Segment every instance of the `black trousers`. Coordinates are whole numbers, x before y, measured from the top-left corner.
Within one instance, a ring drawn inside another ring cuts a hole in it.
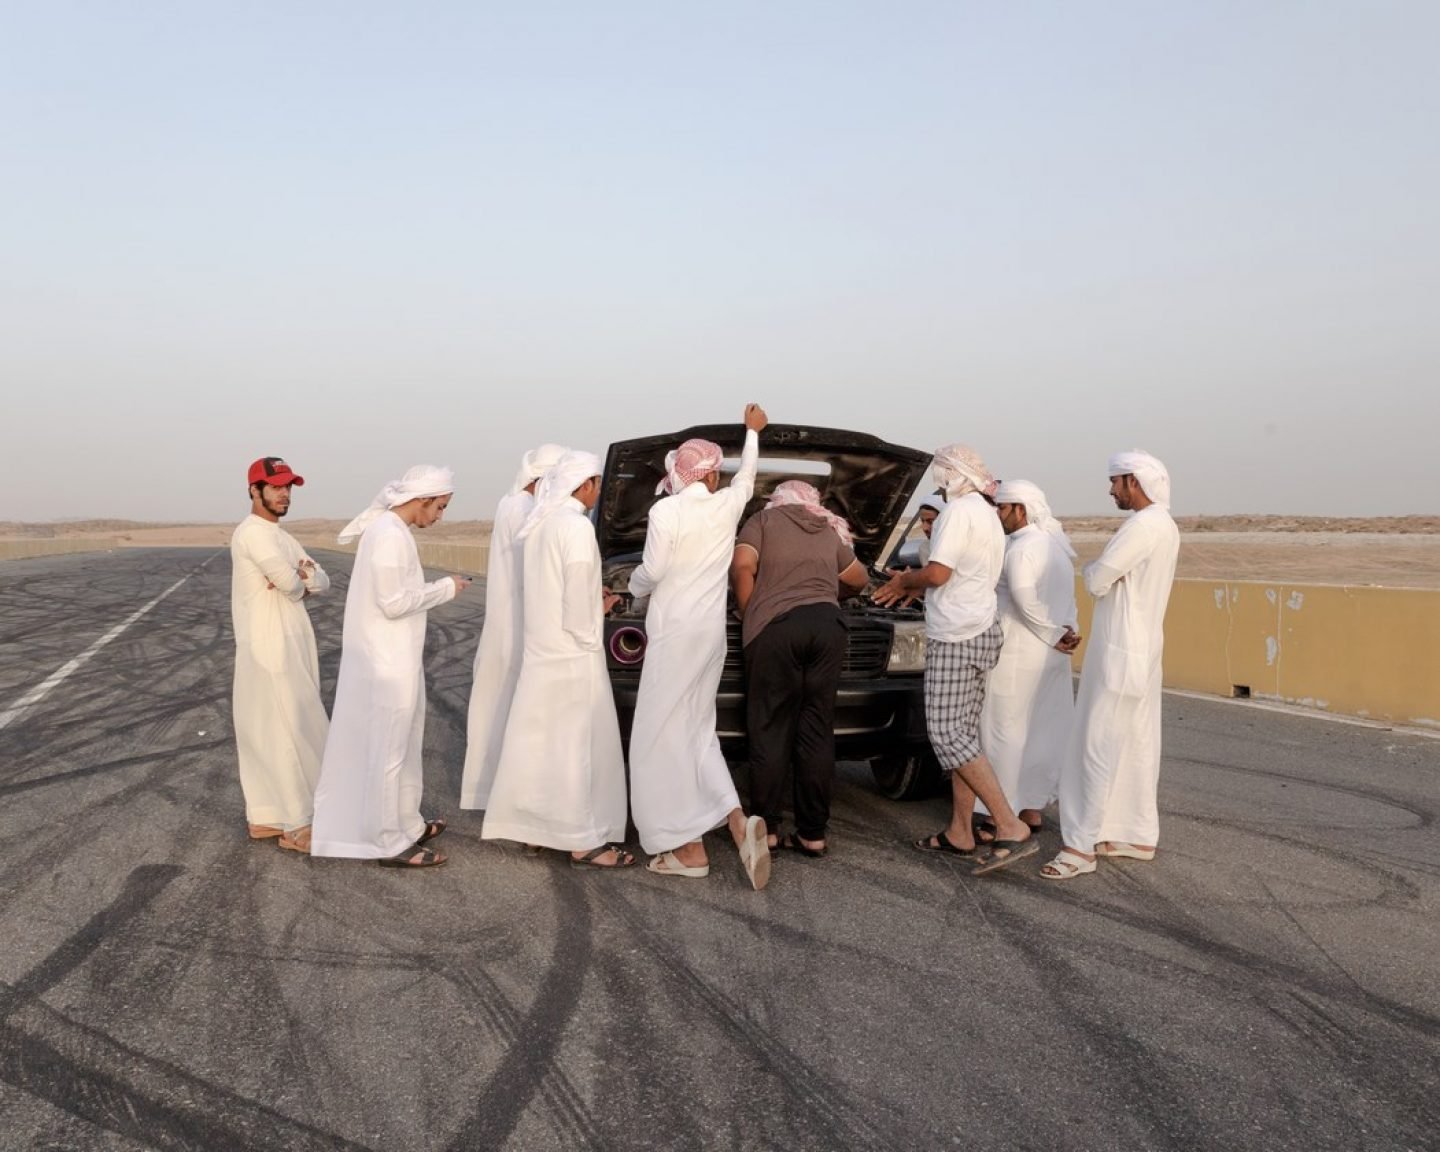
[[[788,779],[793,781],[793,807],[798,834],[806,840],[824,839],[829,816],[835,765],[834,719],[837,689],[847,644],[847,634],[838,607],[831,604],[800,605],[772,621],[745,649],[747,680],[747,719],[752,811],[764,818],[770,829],[779,827]]]

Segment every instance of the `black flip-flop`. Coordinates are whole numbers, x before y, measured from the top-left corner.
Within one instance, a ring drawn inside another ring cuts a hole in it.
[[[806,846],[796,834],[786,834],[779,839],[778,847],[783,850],[795,852],[802,856],[814,859],[824,858],[828,853],[828,846],[816,849]]]
[[[570,856],[570,863],[572,868],[592,869],[609,871],[633,866],[636,862],[634,855],[619,845],[607,843],[591,850],[581,857]],[[616,855],[615,862],[611,864],[597,863],[598,858],[608,851],[614,851]]]
[[[975,848],[965,849],[954,844],[946,834],[946,830],[942,828],[936,833],[922,839],[912,842],[914,847],[923,852],[936,853],[954,856],[966,860],[975,860],[979,858],[979,854]],[[931,844],[930,840],[936,840],[939,844]]]
[[[977,844],[990,844],[995,842],[998,829],[990,817],[978,814],[974,814],[971,821],[972,831]]]
[[[415,843],[422,845],[435,838],[446,830],[447,824],[443,817],[427,821],[425,830]]]
[[[378,859],[379,866],[393,868],[412,868],[416,869],[439,866],[445,863],[448,858],[440,855],[430,849],[421,847],[417,844],[397,855],[389,858]]]
[[[991,851],[979,865],[971,871],[971,875],[980,875],[1001,869],[1039,852],[1040,846],[1036,837],[1032,836],[1021,841],[996,839],[991,846]],[[1004,855],[998,855],[1002,850]]]

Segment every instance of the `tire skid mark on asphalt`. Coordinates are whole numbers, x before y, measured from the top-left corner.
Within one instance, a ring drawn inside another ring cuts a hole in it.
[[[0,991],[0,1079],[74,1117],[155,1148],[192,1150],[228,1147],[283,1147],[304,1150],[359,1148],[310,1126],[289,1119],[267,1107],[210,1084],[173,1065],[133,1049],[46,1006],[40,997],[84,964],[104,944],[115,944],[184,870],[174,865],[144,865],[132,870],[115,901],[97,913],[16,983]],[[164,1103],[159,1091],[169,1089],[187,1101],[183,1108]],[[127,1068],[124,1080],[107,1068]],[[150,1082],[143,1088],[137,1078]]]
[[[1175,903],[1161,889],[1137,876],[1138,869],[1118,867],[1106,871],[1148,901],[1144,913],[1113,906],[1100,906],[1060,890],[1060,885],[1034,890],[1036,898],[1068,905],[1076,910],[1131,930],[1141,937],[1168,944],[1182,945],[1197,961],[1183,964],[1172,956],[1138,951],[1132,944],[1107,958],[1111,964],[1141,972],[1152,970],[1155,963],[1173,964],[1199,977],[1251,996],[1258,982],[1288,992],[1296,988],[1348,1008],[1374,1015],[1403,1031],[1431,1040],[1440,1035],[1440,1017],[1399,1003],[1347,980],[1325,979],[1309,969],[1218,939],[1186,906]],[[1216,960],[1242,973],[1216,971]]]
[[[1115,868],[1111,874],[1148,902],[1144,915],[1081,903],[1055,887],[1037,890],[1041,898],[1067,903],[1101,919],[1120,924],[1159,943],[1180,944],[1194,960],[1178,960],[1172,952],[1144,951],[1127,942],[1127,947],[1106,949],[1107,964],[1151,980],[1158,964],[1202,982],[1214,985],[1272,1015],[1274,1002],[1282,1004],[1281,1015],[1310,1043],[1315,1039],[1285,1013],[1293,1010],[1296,996],[1305,995],[1313,1013],[1322,1004],[1334,1028],[1336,1008],[1365,1017],[1372,1031],[1386,1025],[1398,1029],[1417,1050],[1407,1058],[1392,1036],[1377,1037],[1359,1056],[1355,1048],[1341,1063],[1345,1074],[1359,1077],[1386,1100],[1391,1111],[1407,1115],[1416,1134],[1432,1131],[1440,1119],[1433,1102],[1433,1085],[1424,1074],[1435,1037],[1440,1036],[1440,1019],[1363,990],[1349,980],[1325,979],[1310,971],[1224,942],[1208,935],[1188,908],[1178,905],[1140,876],[1143,865],[1136,869]],[[1003,915],[1014,918],[1020,913],[1006,907]]]
[[[0,1024],[0,1079],[88,1123],[136,1140],[148,1148],[202,1152],[234,1148],[283,1148],[300,1152],[366,1152],[365,1147],[286,1116],[269,1107],[197,1077],[170,1062],[153,1057],[35,1002],[26,1014],[37,1017],[32,1028],[20,1028],[10,1018]],[[183,1106],[166,1103],[166,1095],[185,1100]]]
[[[829,1149],[871,1150],[892,1147],[890,1132],[882,1131],[846,1097],[851,1090],[833,1084],[750,1019],[742,1006],[709,984],[671,941],[655,932],[650,919],[639,912],[618,889],[602,889],[600,903],[622,921],[633,939],[641,941],[658,962],[658,969],[743,1046],[748,1055],[764,1065],[769,1074],[786,1086],[796,1113],[803,1113],[830,1136],[823,1146]],[[898,1130],[901,1118],[891,1117]]]
[[[1144,1139],[1137,1141],[1133,1133],[1112,1129],[1113,1147],[1141,1147],[1159,1152],[1168,1149],[1187,1152],[1196,1147],[1196,1136],[1211,1131],[1211,1122],[1185,1104],[1194,1094],[1139,1037],[1128,1033],[1126,1019],[1112,1011],[1103,995],[1090,998],[1096,982],[1071,960],[1072,946],[1034,933],[1028,920],[1018,910],[1002,901],[994,900],[991,917],[1012,955],[1016,953],[1061,1019],[1059,1023],[1076,1037],[1077,1047],[1088,1055],[1096,1054],[1110,1069],[1098,1077],[1087,1069],[1087,1077],[1124,1086],[1124,1113],[1146,1128]],[[1071,1134],[1062,1126],[1051,1134],[1037,1133],[1033,1147],[1069,1147]],[[1184,1119],[1183,1130],[1177,1131],[1176,1114]],[[1153,978],[1153,965],[1142,972]]]
[[[769,910],[749,912],[733,907],[712,906],[708,911],[740,928],[762,932],[777,939],[782,939],[801,947],[813,946],[817,942],[814,934],[786,923]],[[928,978],[949,978],[954,970],[939,957],[934,967],[892,957],[878,948],[867,948],[846,939],[825,938],[822,945],[829,951],[871,964],[882,963],[890,969]],[[693,891],[682,889],[674,880],[656,880],[655,884],[645,884],[644,894],[649,899],[682,909],[695,909],[697,897]],[[923,901],[929,909],[949,894],[930,888],[915,887],[907,890],[909,899],[915,902]],[[874,875],[861,866],[853,866],[848,870],[863,879]],[[777,884],[776,873],[772,873],[771,885]],[[876,888],[889,891],[886,885],[875,884]],[[834,865],[828,860],[823,866],[828,870]],[[710,884],[724,883],[712,876]],[[797,862],[796,867],[808,867]],[[642,884],[648,878],[640,877]]]
[[[70,783],[112,771],[149,764],[172,758],[179,753],[202,753],[230,746],[230,738],[226,738],[198,744],[189,744],[180,749],[171,748],[114,759],[103,763],[67,770],[43,777],[8,784],[0,785],[0,798],[58,784]]]
[[[1179,816],[1203,825],[1226,828],[1237,833],[1363,869],[1373,875],[1382,883],[1383,891],[1378,898],[1336,901],[1333,907],[1364,906],[1378,903],[1385,907],[1400,908],[1414,905],[1424,898],[1420,884],[1399,872],[1400,868],[1427,871],[1424,863],[1390,858],[1375,859],[1376,854],[1319,844],[1312,841],[1274,831],[1274,826],[1267,823],[1226,818],[1188,815],[1166,809],[1166,815]]]
[[[594,951],[592,906],[575,876],[553,871],[553,888],[558,907],[555,947],[531,1005],[515,1024],[516,1043],[511,1044],[500,1064],[479,1092],[469,1118],[462,1122],[447,1147],[447,1152],[469,1152],[478,1133],[483,1133],[489,1147],[503,1147],[517,1127],[543,1079],[559,1075],[557,1056],[565,1033],[579,1005],[584,979],[593,962]],[[580,1131],[593,1147],[604,1147],[595,1125],[578,1102],[578,1094],[567,1084],[556,1088],[555,1100],[575,1102],[562,1104],[558,1116],[561,1126]],[[502,997],[484,1003],[508,1005]]]
[[[83,679],[69,683],[65,696],[53,702],[47,713],[50,723],[43,732],[33,726],[19,725],[7,736],[17,744],[16,752],[40,752],[52,759],[60,752],[72,753],[141,728],[140,742],[149,744],[180,717],[199,707],[218,705],[228,694],[217,687],[202,694],[194,692],[193,685],[214,682],[215,646],[198,647],[191,642],[175,659],[162,659],[136,649],[168,634],[163,627],[154,633],[143,628],[132,635],[130,649],[120,648],[122,672],[118,689],[114,673],[87,686]],[[106,722],[117,710],[127,719],[122,723]],[[147,740],[143,728],[147,723],[154,727]]]
[[[153,726],[164,722],[173,723],[179,717],[196,710],[208,711],[207,736],[219,726],[212,739],[227,743],[234,742],[227,717],[218,725],[216,712],[225,698],[218,696],[196,696],[181,704],[140,712],[131,700],[127,722],[102,725],[92,717],[97,710],[75,701],[67,713],[83,709],[83,716],[57,718],[55,722],[64,726],[53,740],[18,741],[6,770],[0,773],[0,780],[22,782],[19,778],[32,776],[37,770],[48,771],[56,761],[72,765],[90,759],[96,752],[103,752],[106,757],[87,767],[106,768],[111,762],[128,759],[133,750],[145,748],[153,742],[137,738],[136,734],[148,725]],[[154,752],[175,755],[208,749],[212,746],[196,732],[195,736]]]
[[[1213,759],[1201,759],[1183,756],[1165,755],[1164,764],[1181,764],[1234,773],[1269,780],[1283,781],[1288,785],[1295,785],[1304,790],[1333,792],[1349,796],[1383,808],[1393,809],[1415,818],[1418,828],[1428,828],[1434,824],[1436,812],[1432,809],[1415,807],[1412,802],[1402,803],[1376,789],[1332,781],[1316,780],[1293,774],[1221,762]]]
[[[553,1062],[537,1075],[539,1095],[550,1110],[546,1117],[566,1147],[604,1148],[604,1141],[578,1090],[566,1075],[558,1062]],[[499,987],[484,969],[455,970],[452,965],[444,974],[457,989],[473,998],[493,1031],[508,1049],[525,1044],[524,1014],[512,1006]],[[458,1131],[452,1146],[475,1147],[478,1138],[472,1129],[463,1142]]]
[[[0,730],[20,721],[31,709],[114,640],[190,579],[189,573],[159,595],[132,613],[93,642],[82,652],[70,660],[33,688],[9,708],[0,713]]]

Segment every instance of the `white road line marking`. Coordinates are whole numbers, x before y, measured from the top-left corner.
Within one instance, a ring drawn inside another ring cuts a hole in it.
[[[187,581],[195,573],[191,572],[104,634],[79,655],[69,661],[34,688],[10,708],[0,714],[0,731],[19,719],[51,691],[85,664],[103,648]]]

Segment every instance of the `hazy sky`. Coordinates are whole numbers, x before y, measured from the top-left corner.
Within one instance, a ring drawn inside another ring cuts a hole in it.
[[[452,517],[489,517],[524,448],[548,439],[602,452],[611,440],[738,418],[744,401],[760,400],[775,420],[857,428],[918,448],[972,442],[1001,476],[1035,479],[1061,514],[1108,510],[1104,462],[1112,450],[1144,446],[1170,464],[1177,512],[1394,513],[1440,512],[1440,101],[1440,3],[1420,2],[814,2],[186,2],[0,1],[0,448],[8,465],[0,519],[111,516],[144,519],[235,519],[246,510],[244,468],[256,455],[282,454],[308,478],[293,515],[349,517],[412,462],[449,463],[458,475]]]

